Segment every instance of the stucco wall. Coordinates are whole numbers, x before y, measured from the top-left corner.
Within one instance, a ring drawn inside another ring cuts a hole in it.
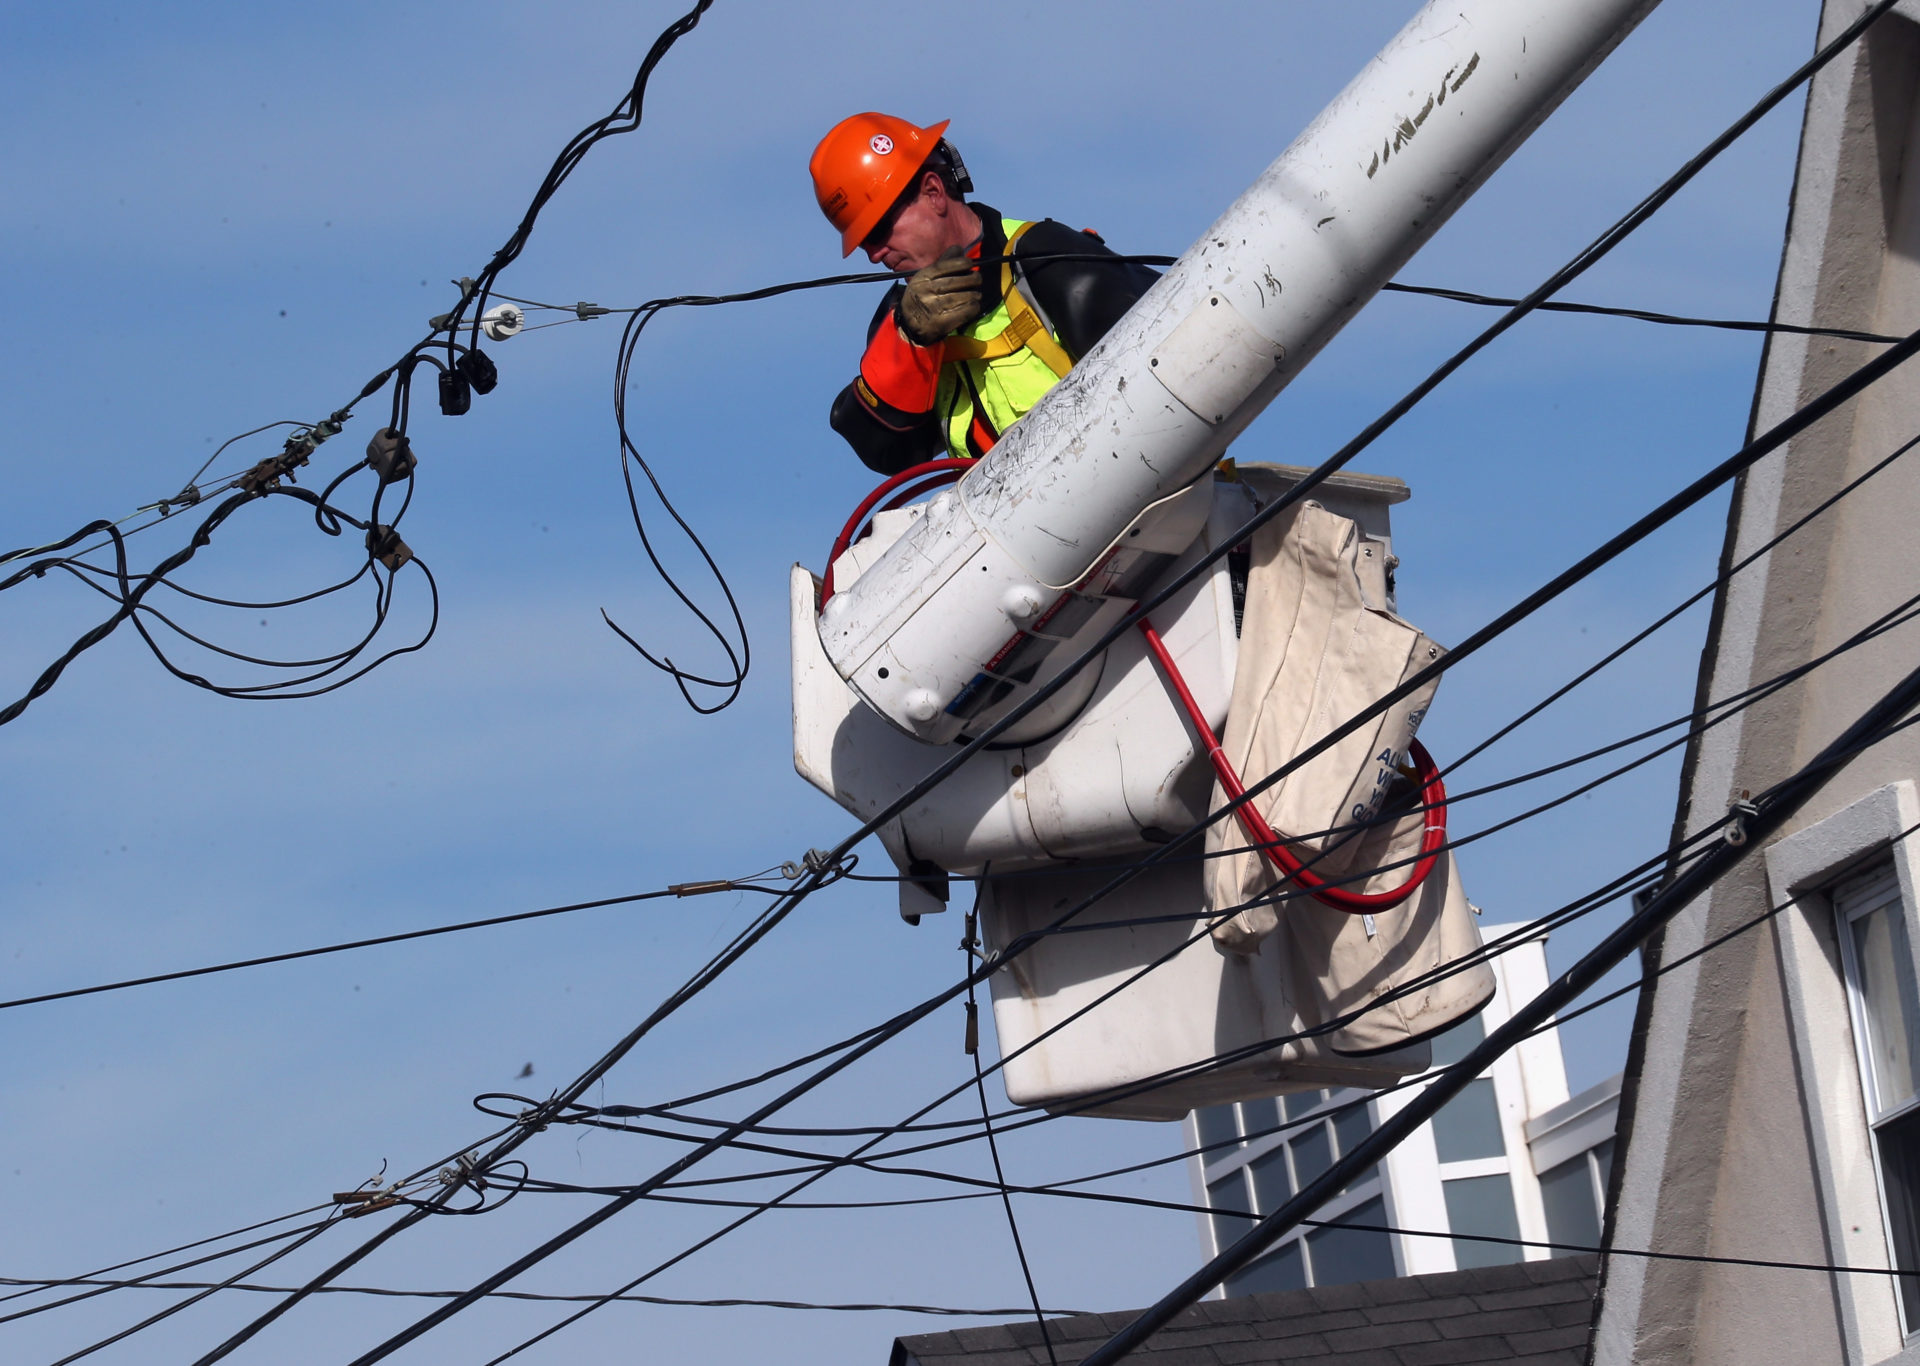
[[[1794,1044],[1777,926],[1745,935],[1661,979],[1642,1004],[1612,1230],[1615,1246],[1685,1253],[1830,1262],[1835,1213],[1824,1196]],[[1920,328],[1920,142],[1913,130],[1920,26],[1892,16],[1818,78],[1810,94],[1775,313],[1779,321],[1895,333]],[[1920,589],[1914,527],[1920,520],[1920,450],[1741,573],[1721,598],[1703,666],[1709,697],[1722,699],[1805,664]],[[1617,1258],[1607,1266],[1593,1359],[1604,1364],[1881,1360],[1900,1344],[1861,1340],[1834,1279],[1816,1274]],[[1707,735],[1690,757],[1683,809],[1689,831],[1716,821],[1743,790],[1760,791],[1792,772],[1920,660],[1920,627],[1908,626],[1817,671]],[[1920,430],[1920,377],[1911,366],[1760,464],[1740,483],[1729,528],[1729,560],[1744,559]],[[1763,432],[1876,353],[1870,343],[1775,336],[1765,351],[1753,430]],[[1668,963],[1763,913],[1772,902],[1764,866],[1752,858],[1670,926],[1655,954]],[[1920,736],[1910,731],[1860,757],[1800,813],[1793,830],[1820,821],[1866,792],[1920,770]],[[1823,42],[1861,13],[1862,0],[1829,0],[1820,30]]]

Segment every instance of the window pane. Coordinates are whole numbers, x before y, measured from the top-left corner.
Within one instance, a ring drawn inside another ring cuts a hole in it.
[[[1242,1103],[1241,1108],[1244,1133],[1251,1137],[1276,1129],[1281,1122],[1277,1103],[1272,1097]]]
[[[1881,1127],[1876,1133],[1889,1219],[1889,1237],[1895,1266],[1902,1270],[1920,1270],[1920,1111],[1912,1111]],[[1908,1333],[1920,1326],[1920,1276],[1902,1276],[1899,1281]]]
[[[1323,1121],[1311,1125],[1291,1142],[1295,1174],[1301,1189],[1331,1166],[1332,1156],[1328,1127]]]
[[[1592,1247],[1598,1244],[1600,1231],[1598,1210],[1594,1201],[1592,1172],[1588,1154],[1583,1153],[1541,1175],[1539,1179],[1550,1241],[1581,1247]],[[1552,1255],[1566,1255],[1571,1249],[1558,1249]]]
[[[1494,1084],[1490,1078],[1480,1078],[1471,1082],[1435,1115],[1432,1124],[1439,1162],[1445,1162],[1499,1157],[1505,1154]]]
[[[1370,1133],[1373,1128],[1368,1107],[1364,1102],[1335,1115],[1332,1121],[1339,1155],[1343,1156]],[[1352,1179],[1344,1190],[1371,1181],[1378,1172],[1377,1166],[1371,1166]]]
[[[1307,1236],[1313,1285],[1319,1286],[1392,1278],[1397,1275],[1389,1235],[1381,1232],[1350,1230],[1335,1227],[1316,1230]],[[1384,1225],[1386,1221],[1383,1201],[1376,1196],[1342,1217],[1343,1222]]]
[[[1324,1103],[1329,1093],[1325,1089],[1291,1094],[1281,1098],[1286,1116],[1289,1120],[1299,1119]]]
[[[1204,1107],[1195,1112],[1201,1147],[1209,1149],[1203,1155],[1203,1161],[1215,1161],[1235,1151],[1231,1144],[1215,1148],[1210,1145],[1234,1138],[1237,1134],[1233,1105]]]
[[[1290,1242],[1225,1282],[1228,1297],[1260,1293],[1303,1289],[1307,1284],[1300,1241]]]
[[[1280,1207],[1292,1195],[1293,1190],[1288,1172],[1286,1146],[1282,1143],[1248,1164],[1259,1212],[1266,1214]]]
[[[1467,1052],[1484,1040],[1485,1034],[1480,1016],[1476,1014],[1434,1037],[1431,1042],[1432,1064],[1435,1068],[1449,1066],[1464,1058]]]
[[[1509,1177],[1498,1175],[1443,1181],[1443,1191],[1451,1232],[1518,1239],[1519,1233]],[[1517,1262],[1523,1260],[1523,1249],[1507,1244],[1457,1240],[1453,1243],[1457,1266],[1463,1269]]]
[[[1228,1175],[1207,1185],[1209,1208],[1224,1211],[1251,1212],[1246,1193],[1244,1169],[1237,1169]],[[1250,1219],[1216,1215],[1212,1220],[1216,1244],[1221,1249],[1232,1244],[1253,1225]]]
[[[1878,1113],[1900,1106],[1916,1094],[1911,1043],[1913,1032],[1920,1019],[1911,954],[1902,907],[1897,900],[1850,922],[1869,1039],[1870,1060]]]

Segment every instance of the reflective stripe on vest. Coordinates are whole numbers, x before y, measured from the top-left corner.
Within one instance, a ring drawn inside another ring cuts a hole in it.
[[[1012,261],[1016,242],[1033,224],[1004,218],[1007,242],[1001,277],[1001,304],[943,343],[942,366],[935,410],[943,414],[949,454],[963,458],[981,455],[992,441],[968,440],[974,424],[977,394],[988,435],[995,439],[1030,409],[1065,375],[1072,364],[1016,281]]]

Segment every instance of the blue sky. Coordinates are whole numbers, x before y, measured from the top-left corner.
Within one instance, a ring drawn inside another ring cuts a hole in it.
[[[335,696],[267,705],[217,699],[168,678],[128,631],[88,654],[1,736],[5,997],[767,867],[853,827],[789,767],[784,571],[819,560],[869,478],[824,424],[875,300],[869,286],[660,318],[640,347],[629,406],[641,444],[740,592],[756,653],[742,702],[703,720],[599,623],[599,608],[691,663],[705,645],[648,573],[624,516],[609,405],[616,320],[565,325],[492,347],[502,383],[459,420],[416,406],[419,489],[405,529],[443,591],[438,639]],[[320,418],[400,352],[505,238],[559,145],[614,103],[672,6],[554,3],[16,6],[0,48],[0,237],[9,264],[0,393],[9,421],[0,541],[31,544],[172,493],[221,440],[265,421]],[[842,114],[870,106],[952,126],[989,204],[1099,229],[1121,251],[1179,252],[1415,10],[1411,3],[1009,4],[982,15],[723,0],[658,70],[641,131],[597,147],[550,207],[502,288],[525,297],[615,305],[831,273],[840,263],[803,172],[814,139]],[[731,896],[647,904],[0,1015],[0,1275],[63,1275],[309,1205],[391,1164],[409,1170],[481,1135],[475,1092],[549,1088],[573,1076],[744,922],[757,903]],[[1395,524],[1403,612],[1442,642],[1457,639],[1740,443],[1759,350],[1752,337],[1544,316],[1479,358],[1357,463],[1413,485]],[[1811,0],[1668,0],[1402,274],[1415,282],[1518,295],[1581,247],[1811,50]],[[902,926],[884,886],[823,895],[607,1079],[605,1099],[650,1102],[705,1088],[860,1028],[954,980],[956,925]],[[660,1294],[1017,1305],[1022,1294],[997,1205],[975,1202],[910,1212],[777,1213],[660,1278]],[[1782,108],[1571,295],[1581,299],[1719,316],[1764,317],[1771,297],[1800,110]],[[1447,680],[1423,737],[1444,761],[1700,585],[1713,572],[1724,502],[1695,512]],[[1316,463],[1491,316],[1456,304],[1390,296],[1370,307],[1238,445],[1239,458]],[[1464,855],[1470,892],[1499,921],[1538,915],[1654,852],[1667,837],[1677,764],[1665,763]],[[880,1362],[892,1335],[941,1325],[912,1317],[613,1307],[525,1359],[597,1349],[680,1359]],[[1044,1300],[1068,1308],[1120,1309],[1149,1301],[1196,1261],[1191,1216],[1030,1199],[1020,1209]],[[1705,618],[1697,612],[1475,765],[1479,780],[1521,771],[1687,710]],[[415,1229],[348,1279],[422,1289],[463,1285],[585,1210],[574,1198],[525,1198],[496,1215]],[[912,1033],[796,1111],[796,1123],[888,1123],[965,1077],[957,1009]],[[193,587],[268,597],[310,589],[351,556],[283,507],[238,516],[192,566]],[[524,1278],[536,1290],[606,1289],[717,1224],[714,1212],[668,1205],[636,1211]],[[1064,1120],[1007,1141],[1011,1178],[1041,1181],[1172,1152],[1173,1128]],[[338,1297],[302,1308],[238,1360],[338,1361],[423,1311],[417,1303]],[[102,611],[100,599],[50,579],[1,598],[8,699]],[[531,1148],[536,1171],[555,1180],[625,1180],[665,1160],[661,1144],[555,1131]],[[50,1360],[164,1303],[127,1296],[3,1326],[9,1360]],[[552,1320],[550,1307],[476,1308],[401,1359],[481,1359]],[[184,1314],[99,1361],[186,1360],[260,1303],[240,1296]],[[1622,1004],[1567,1030],[1575,1088],[1620,1068],[1629,1013]],[[222,642],[303,649],[351,623],[240,614],[217,625]],[[1617,905],[1552,940],[1557,967],[1598,938]],[[376,399],[318,463],[357,456],[384,406]],[[1531,790],[1460,814],[1474,828],[1526,806]],[[1177,1165],[1125,1189],[1188,1199]],[[229,467],[277,448],[267,436],[228,452]],[[835,1177],[828,1196],[893,1190]],[[402,628],[422,596],[403,575]]]

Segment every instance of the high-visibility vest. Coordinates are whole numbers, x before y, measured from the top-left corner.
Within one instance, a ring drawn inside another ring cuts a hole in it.
[[[981,456],[1016,421],[1037,403],[1068,371],[1072,363],[1027,296],[1012,264],[1016,242],[1033,224],[1005,218],[1007,260],[1001,266],[1001,303],[971,324],[945,340],[935,410],[942,417],[949,453],[960,458]]]

